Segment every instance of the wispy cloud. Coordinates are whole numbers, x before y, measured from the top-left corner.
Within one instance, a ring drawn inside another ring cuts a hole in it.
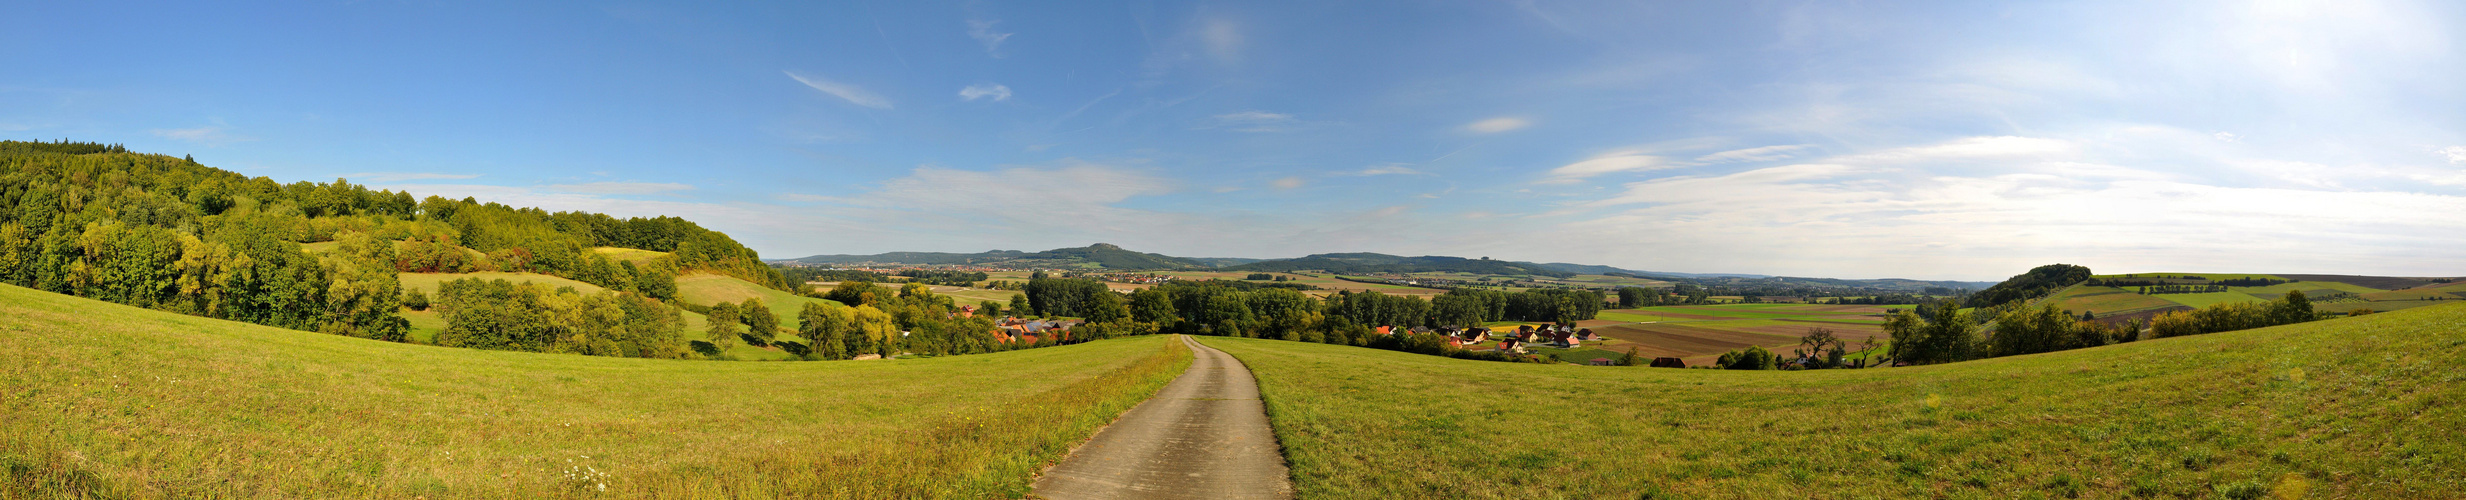
[[[981,83],[965,87],[957,93],[966,101],[974,101],[981,98],[985,98],[995,101],[1003,101],[1009,99],[1012,95],[1012,90],[1005,85],[994,83]]]
[[[1594,157],[1559,167],[1550,171],[1542,183],[1572,183],[1595,176],[1612,173],[1659,170],[1679,167],[1657,156],[1648,155],[1633,151],[1620,151]]]
[[[1200,30],[1200,37],[1210,55],[1214,56],[1219,61],[1227,64],[1239,62],[1244,38],[1239,27],[1229,19],[1218,18],[1206,20]]]
[[[2451,146],[2437,151],[2437,153],[2444,155],[2451,164],[2466,164],[2466,146]]]
[[[1280,132],[1289,130],[1300,122],[1292,115],[1254,110],[1215,115],[1215,127],[1242,132]]]
[[[396,182],[414,180],[435,180],[468,179],[480,177],[480,174],[415,173],[397,172],[364,172],[343,175],[344,178],[362,182]]]
[[[860,106],[881,109],[893,109],[892,103],[884,97],[855,86],[834,81],[821,77],[800,75],[793,72],[783,71],[787,76],[816,90],[839,98]]]
[[[1474,122],[1463,126],[1466,130],[1478,133],[1498,133],[1525,128],[1533,124],[1527,119],[1511,117],[1498,117]]]
[[[231,133],[226,126],[217,125],[203,127],[180,129],[155,129],[150,132],[157,136],[170,139],[216,146],[234,142],[243,142],[256,140],[255,138]]]
[[[1775,145],[1718,152],[1697,157],[1696,162],[1709,164],[1747,162],[1775,161],[1795,157],[1798,152],[1811,148],[1807,145]]]
[[[1299,177],[1285,177],[1271,181],[1271,185],[1279,189],[1292,189],[1300,187],[1304,185],[1305,181]]]
[[[1425,173],[1412,168],[1405,164],[1397,163],[1391,163],[1369,167],[1363,170],[1347,173],[1347,175],[1360,176],[1399,175],[1425,175]]]
[[[542,186],[543,189],[565,192],[597,194],[631,195],[664,194],[673,192],[695,190],[694,186],[678,183],[614,182],[593,182],[576,184],[559,184]]]
[[[997,32],[994,27],[1001,21],[997,20],[967,20],[969,36],[982,44],[988,55],[997,58],[1002,57],[999,49],[1014,33]]]

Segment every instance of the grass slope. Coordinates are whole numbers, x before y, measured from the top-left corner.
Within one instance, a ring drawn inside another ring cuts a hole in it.
[[[691,304],[709,306],[722,302],[740,303],[749,298],[760,298],[779,320],[780,328],[793,333],[800,324],[797,318],[806,302],[838,304],[834,301],[800,296],[788,292],[766,287],[737,278],[723,275],[698,273],[677,277],[679,300]]]
[[[0,396],[0,497],[430,497],[531,498],[598,495],[635,498],[776,497],[1020,497],[1033,473],[1124,410],[1151,395],[1188,363],[1187,350],[1159,335],[1055,348],[915,360],[779,363],[668,361],[468,350],[387,343],[171,314],[0,285]]]
[[[521,272],[498,272],[488,271],[468,273],[401,273],[397,275],[401,286],[406,290],[417,289],[428,295],[433,299],[440,283],[457,279],[472,278],[487,280],[503,279],[515,283],[538,283],[551,287],[571,287],[581,293],[595,293],[606,290],[598,286],[566,278],[544,274]]]
[[[2452,305],[2315,323],[1918,368],[1792,372],[1742,372],[1494,363],[1296,342],[1204,337],[1205,342],[1236,355],[1255,372],[1300,493],[1307,498],[1629,498],[1654,491],[1681,498],[2015,498],[2108,497],[2254,498],[2265,492],[2315,498],[2453,498],[2466,493],[2466,383],[2466,306]]]

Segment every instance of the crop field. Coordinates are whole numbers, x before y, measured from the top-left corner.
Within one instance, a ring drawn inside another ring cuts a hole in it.
[[[228,498],[442,497],[535,498],[594,496],[642,498],[775,497],[1019,497],[1035,472],[1182,371],[1190,354],[1165,336],[1136,337],[1054,348],[913,360],[751,363],[633,359],[455,349],[381,342],[191,317],[0,285],[0,350],[10,353],[0,377],[0,498],[93,497]]]
[[[2095,275],[2094,278],[2149,278],[2153,279],[2189,276],[2195,276],[2207,280],[2248,279],[2262,279],[2285,280],[2290,279],[2275,275],[2267,274],[2227,273],[2173,273],[2160,272],[2156,273],[2137,273],[2114,275]]]
[[[2453,368],[2466,357],[2466,305],[2454,304],[2257,330],[2154,340],[2086,349],[1916,368],[1753,372],[1495,363],[1310,343],[1208,337],[1200,340],[1238,357],[1254,371],[1302,498],[2450,498],[2466,488],[2466,443],[2454,431],[2466,427],[2466,373]]]
[[[517,283],[538,283],[552,288],[561,287],[571,287],[581,293],[597,293],[606,289],[595,285],[556,276],[534,273],[519,273],[486,271],[469,273],[401,273],[397,275],[401,286],[406,290],[418,289],[433,299],[440,283],[447,281],[469,278],[476,278],[484,280],[494,280],[501,279]]]
[[[1586,346],[1622,354],[1632,346],[1641,355],[1656,357],[1680,357],[1692,365],[1705,365],[1722,353],[1756,345],[1786,355],[1812,328],[1826,328],[1855,346],[1871,338],[1882,343],[1881,317],[1884,307],[1861,305],[1750,304],[1694,306],[1669,306],[1601,311],[1595,320],[1578,324],[1607,338],[1606,342],[1590,343]]]

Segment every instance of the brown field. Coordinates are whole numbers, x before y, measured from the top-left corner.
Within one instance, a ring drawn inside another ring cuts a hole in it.
[[[1753,345],[1776,345],[1784,340],[1774,335],[1675,324],[1631,324],[1595,329],[1596,333],[1624,343],[1615,347],[1636,347],[1641,355],[1690,358],[1740,349]],[[1794,337],[1786,341],[1796,343]]]

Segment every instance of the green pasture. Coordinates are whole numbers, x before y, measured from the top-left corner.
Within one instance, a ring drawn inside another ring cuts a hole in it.
[[[834,301],[802,296],[748,282],[738,278],[717,274],[697,273],[677,277],[678,301],[703,306],[712,306],[721,302],[740,303],[750,298],[758,298],[779,320],[780,327],[792,333],[800,324],[798,317],[805,303],[818,303],[828,305],[840,305]]]
[[[1239,357],[1256,375],[1301,498],[2429,498],[2459,496],[2466,466],[2466,378],[2466,305],[2451,305],[2257,330],[2143,341],[2095,348],[1915,368],[1754,372],[1497,363],[1319,344],[1230,338],[1201,339]]]
[[[2167,300],[2179,304],[2196,308],[2205,308],[2216,304],[2243,302],[2260,302],[2262,299],[2240,291],[2176,294],[2158,294],[2150,296]]]
[[[1187,365],[1188,351],[1162,335],[1042,349],[909,360],[754,363],[635,359],[457,349],[383,342],[178,315],[0,285],[0,347],[11,361],[0,365],[0,498],[574,498],[837,497],[841,498],[1020,497],[1035,473],[1123,411],[1151,395]]]

